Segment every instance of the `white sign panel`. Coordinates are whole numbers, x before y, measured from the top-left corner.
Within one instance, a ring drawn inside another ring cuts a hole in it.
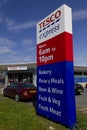
[[[8,70],[27,70],[27,66],[11,66],[13,67],[8,67]]]
[[[56,10],[44,19],[37,24],[37,44],[45,41],[65,31],[66,32],[68,32],[72,34],[72,25],[71,27],[72,21],[71,12],[71,8],[66,5],[64,5],[62,6]]]

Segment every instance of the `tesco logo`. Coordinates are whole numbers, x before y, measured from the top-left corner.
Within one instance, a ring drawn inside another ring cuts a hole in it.
[[[61,13],[61,11],[59,10],[57,11],[51,15],[39,24],[39,28],[42,29],[43,28],[49,24],[53,22],[60,17]]]

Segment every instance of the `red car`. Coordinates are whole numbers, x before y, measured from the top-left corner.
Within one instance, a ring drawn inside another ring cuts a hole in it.
[[[35,86],[31,83],[18,83],[14,82],[16,83],[11,83],[10,85],[5,88],[4,87],[3,94],[5,96],[6,96],[10,97],[15,98],[16,101],[18,101],[22,99],[28,99],[36,96],[36,86]]]

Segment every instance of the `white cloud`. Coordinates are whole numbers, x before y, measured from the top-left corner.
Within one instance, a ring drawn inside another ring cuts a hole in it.
[[[84,57],[78,57],[80,58],[75,58],[74,61],[75,66],[76,65],[80,65],[87,64],[87,59]]]
[[[13,41],[3,37],[0,37],[0,61],[3,63],[20,63],[31,62],[35,61],[35,56],[34,51],[35,49],[33,40],[29,39],[23,39],[21,43],[20,53],[18,49],[15,48],[19,47],[17,45],[19,44],[17,44]]]
[[[83,20],[87,19],[87,9],[85,10],[81,10],[73,12],[73,21],[76,21]]]
[[[8,30],[15,31],[22,31],[22,30],[31,28],[35,27],[38,21],[39,20],[34,21],[30,21],[23,23],[19,23],[19,24],[15,22],[16,21],[12,19],[7,17],[1,16],[0,17],[0,23],[5,24],[8,29]]]
[[[23,47],[24,47],[26,52],[29,52],[32,51],[30,52],[35,51],[35,46],[37,45],[35,45],[33,40],[31,39],[23,39],[22,42]]]
[[[7,27],[11,27],[15,25],[15,21],[7,17],[7,18],[4,19],[5,24],[6,22]]]
[[[23,46],[28,47],[34,45],[34,41],[31,39],[23,39],[22,42]]]
[[[9,1],[10,0],[0,0],[0,7],[1,7]]]
[[[6,53],[11,52],[11,50],[7,47],[0,47],[0,55]]]
[[[18,62],[16,63],[21,63],[30,62],[32,58],[32,57],[28,55],[26,56],[15,56],[14,59],[15,63]]]
[[[15,55],[16,53],[16,51],[14,51],[14,48],[17,46],[15,42],[6,38],[2,37],[0,37],[0,59],[2,55],[4,60],[5,59],[6,59],[7,56],[11,55]]]
[[[24,56],[20,55],[15,54],[17,55],[12,54],[11,55],[7,55],[4,59],[1,57],[0,56],[1,61],[7,63],[20,63],[31,62],[33,58],[32,56],[28,55]],[[2,58],[3,59],[1,59],[1,58]],[[13,60],[12,61],[12,59],[13,59]]]
[[[20,31],[26,29],[35,27],[37,23],[37,21],[31,21],[24,23],[20,24],[16,24],[16,23],[13,25],[7,26],[9,30],[18,31]],[[7,25],[8,25],[8,24],[7,23]]]
[[[3,37],[0,37],[0,46],[8,46],[10,48],[16,46],[16,43],[13,41]]]

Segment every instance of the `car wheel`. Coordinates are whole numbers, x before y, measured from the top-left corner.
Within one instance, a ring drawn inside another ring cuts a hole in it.
[[[15,96],[15,100],[17,103],[20,99],[18,94],[16,94]]]
[[[3,92],[3,96],[6,97],[4,90]]]
[[[3,97],[7,97],[6,96],[3,92]]]

